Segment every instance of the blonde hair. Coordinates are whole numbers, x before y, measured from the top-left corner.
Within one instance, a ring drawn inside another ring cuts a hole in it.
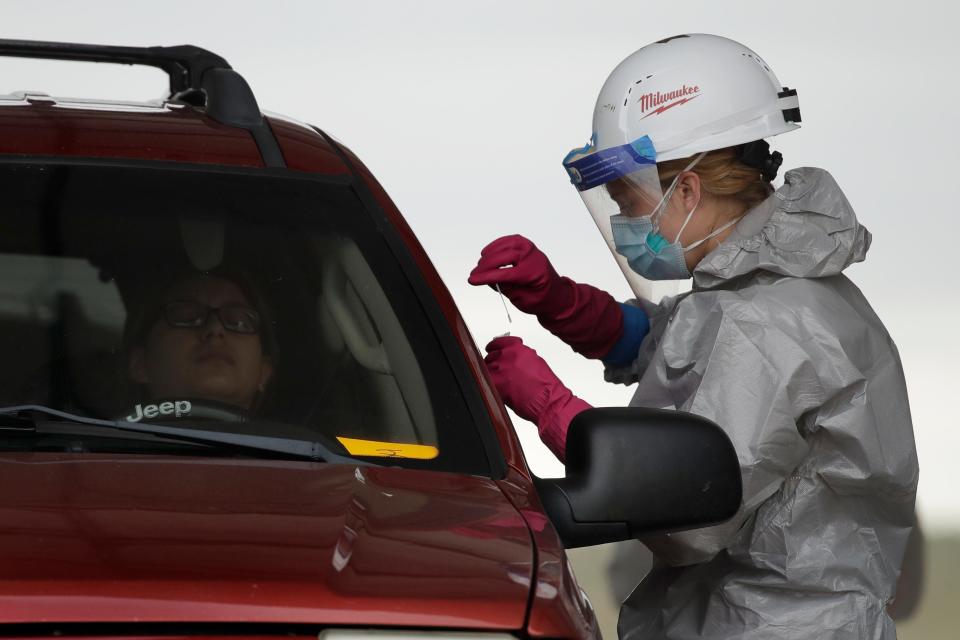
[[[701,191],[716,199],[730,201],[742,206],[744,212],[750,210],[768,197],[774,191],[770,182],[763,180],[761,169],[749,166],[738,160],[736,147],[728,147],[708,152],[691,170],[700,177]],[[663,190],[667,189],[674,178],[685,169],[693,157],[689,157],[658,163],[658,170]]]

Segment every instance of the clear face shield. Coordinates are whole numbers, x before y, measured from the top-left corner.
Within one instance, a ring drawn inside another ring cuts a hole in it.
[[[597,151],[592,143],[583,148],[570,151],[563,164],[635,295],[647,299],[651,298],[651,282],[633,270],[625,257],[618,252],[614,241],[613,224],[625,218],[649,218],[652,227],[656,230],[666,202],[672,192],[672,187],[665,194],[662,189],[656,162],[656,153],[649,137],[645,136],[631,143],[613,148]]]

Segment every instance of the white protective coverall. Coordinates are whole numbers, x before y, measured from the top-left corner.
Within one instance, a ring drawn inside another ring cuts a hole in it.
[[[738,452],[743,482],[743,504],[734,519],[718,526],[644,539],[658,559],[652,571],[625,601],[619,619],[620,638],[894,639],[895,628],[885,609],[892,597],[913,519],[918,468],[905,382],[896,346],[858,288],[840,272],[864,258],[871,240],[831,175],[820,169],[804,168],[787,172],[784,186],[742,218],[731,235],[694,268],[692,292],[663,300],[659,305],[639,302],[651,319],[651,329],[631,366],[605,371],[608,381],[639,384],[630,405],[685,410],[711,419],[726,431]]]

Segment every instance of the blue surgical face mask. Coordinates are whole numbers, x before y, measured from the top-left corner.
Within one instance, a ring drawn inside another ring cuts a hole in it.
[[[739,219],[732,220],[718,228],[707,236],[685,247],[681,245],[678,238],[672,242],[668,240],[654,228],[651,217],[632,218],[621,215],[611,216],[611,229],[616,251],[626,258],[631,269],[648,280],[667,280],[686,279],[692,277],[685,260],[686,253],[719,234],[737,222]],[[687,216],[687,223],[696,208]]]
[[[631,269],[648,280],[669,280],[686,279],[691,277],[685,258],[685,254],[724,231],[739,220],[732,220],[715,230],[705,237],[685,247],[680,244],[679,238],[697,209],[697,205],[689,212],[675,239],[671,242],[661,234],[654,224],[653,219],[661,213],[666,201],[672,193],[676,184],[676,179],[651,215],[634,218],[622,215],[611,216],[611,227],[614,244],[617,252],[626,258]]]
[[[611,216],[611,227],[613,239],[617,253],[625,257],[631,269],[648,280],[668,280],[689,278],[690,274],[685,262],[683,249],[677,242],[671,243],[655,230],[650,216],[635,218],[619,215]]]

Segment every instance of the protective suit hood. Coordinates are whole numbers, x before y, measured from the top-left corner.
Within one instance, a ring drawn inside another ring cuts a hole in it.
[[[784,185],[762,203],[748,212],[734,228],[734,232],[716,249],[706,256],[693,271],[693,286],[695,290],[719,287],[728,281],[758,271],[765,271],[784,276],[818,278],[837,275],[852,263],[863,261],[871,242],[871,233],[858,223],[855,213],[837,183],[827,171],[816,168],[799,168],[786,172]]]

